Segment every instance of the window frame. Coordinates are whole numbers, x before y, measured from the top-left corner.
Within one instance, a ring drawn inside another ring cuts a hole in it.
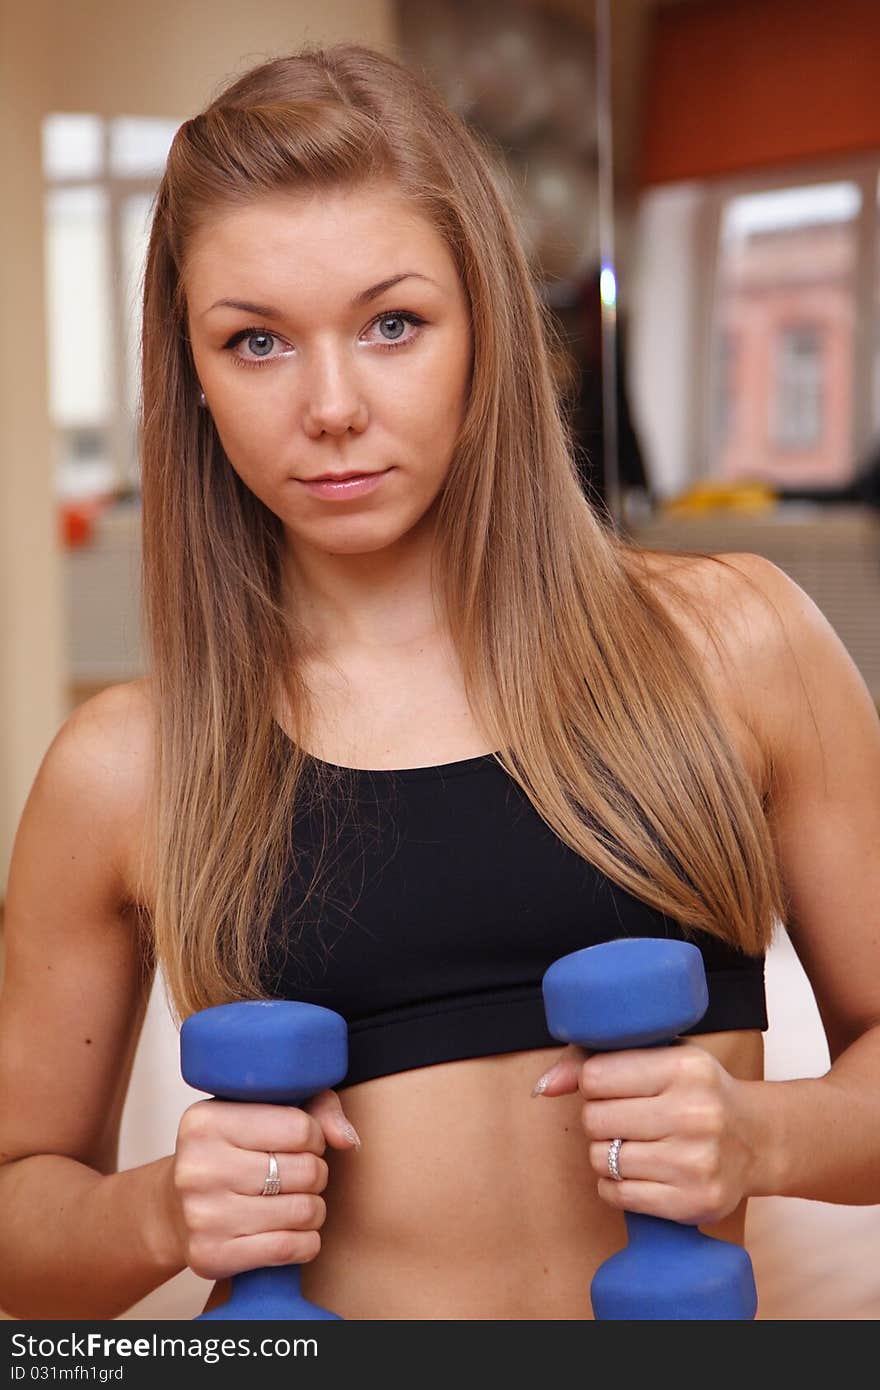
[[[855,312],[853,322],[851,421],[851,458],[854,466],[863,458],[880,430],[880,418],[875,418],[875,371],[880,374],[875,358],[880,289],[880,154],[810,161],[703,182],[704,195],[699,215],[695,338],[697,381],[697,408],[694,412],[691,458],[695,461],[694,481],[716,476],[714,466],[716,441],[713,437],[714,371],[713,345],[715,340],[717,305],[715,292],[721,253],[721,227],[727,202],[743,196],[818,184],[848,181],[859,186],[862,207],[854,220],[855,232],[854,304],[872,306],[873,312]]]
[[[827,426],[825,375],[822,358],[827,358],[828,344],[826,325],[818,319],[791,319],[779,326],[772,345],[773,363],[772,367],[773,387],[769,400],[767,431],[768,444],[774,451],[800,453],[812,451],[821,447]],[[814,357],[818,364],[817,421],[815,433],[808,438],[798,437],[796,430],[791,430],[786,407],[788,403],[786,396],[789,390],[796,392],[802,390],[803,382],[793,380],[787,371],[793,367],[797,353],[787,358],[787,349],[794,347],[798,338],[812,341],[816,349]]]
[[[51,191],[89,187],[100,189],[107,199],[107,226],[110,320],[108,327],[108,359],[110,364],[109,395],[109,414],[106,421],[95,421],[89,427],[106,434],[110,465],[110,490],[140,490],[137,449],[137,425],[128,408],[127,351],[128,334],[137,331],[138,325],[127,311],[126,300],[127,285],[123,238],[123,208],[128,198],[140,195],[154,200],[162,175],[121,175],[113,171],[111,161],[111,138],[114,121],[125,118],[122,112],[109,115],[88,111],[51,109],[45,116],[97,116],[101,123],[102,145],[102,163],[98,173],[57,176],[43,171],[44,217],[48,195]],[[71,431],[51,420],[51,432],[57,458],[63,446],[62,441]]]

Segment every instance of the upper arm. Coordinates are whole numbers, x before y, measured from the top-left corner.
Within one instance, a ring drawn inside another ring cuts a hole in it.
[[[65,1154],[102,1171],[114,1168],[120,1114],[148,995],[151,967],[144,955],[128,897],[127,874],[131,836],[142,812],[148,751],[148,717],[144,695],[133,686],[115,686],[75,709],[53,740],[38,770],[18,827],[11,861],[5,919],[6,960],[0,1007],[0,1089],[5,1101],[0,1118],[0,1157],[3,1161],[39,1153]]]
[[[772,778],[766,813],[778,856],[787,904],[786,928],[812,985],[833,1059],[880,1016],[880,719],[864,680],[835,631],[810,597],[777,566],[757,555],[724,555],[749,582],[735,581],[738,611],[744,620],[737,623],[742,693],[771,758]]]

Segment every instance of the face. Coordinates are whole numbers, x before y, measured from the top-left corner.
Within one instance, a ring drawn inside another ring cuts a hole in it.
[[[379,185],[366,190],[276,195],[214,217],[195,238],[184,276],[192,352],[198,377],[227,457],[245,484],[285,525],[289,546],[337,554],[365,554],[392,546],[428,518],[446,476],[466,405],[471,363],[471,335],[467,299],[449,251],[439,234],[390,187]],[[366,484],[315,486],[313,480],[328,474],[374,475]]]

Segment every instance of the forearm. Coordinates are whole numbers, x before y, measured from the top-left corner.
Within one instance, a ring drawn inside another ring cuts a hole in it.
[[[755,1166],[751,1195],[785,1195],[827,1202],[857,1205],[880,1204],[880,1027],[867,1031],[839,1056],[830,1070],[823,1077],[785,1081],[744,1083],[749,1089],[753,1117]]]
[[[0,1166],[0,1307],[13,1316],[26,1319],[57,1318],[109,1319],[118,1315],[183,1269],[169,1213],[170,1157],[108,1176],[70,1158],[57,1155],[35,1155]]]

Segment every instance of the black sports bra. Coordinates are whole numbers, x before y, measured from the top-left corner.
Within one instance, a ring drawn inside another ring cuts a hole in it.
[[[342,1014],[349,1023],[349,1069],[341,1086],[436,1063],[559,1045],[546,1028],[540,980],[549,964],[568,952],[621,936],[683,936],[679,925],[621,888],[564,844],[541,819],[524,793],[491,753],[439,766],[394,770],[343,769],[321,761],[323,772],[341,774],[353,789],[351,814],[344,814],[346,795],[308,793],[319,760],[310,757],[292,831],[292,866],[270,921],[267,985],[270,996],[319,1003]],[[706,933],[690,934],[704,956],[709,988],[710,1007],[692,1033],[767,1027],[763,957],[748,957]],[[306,899],[325,834],[328,846],[323,877]]]

